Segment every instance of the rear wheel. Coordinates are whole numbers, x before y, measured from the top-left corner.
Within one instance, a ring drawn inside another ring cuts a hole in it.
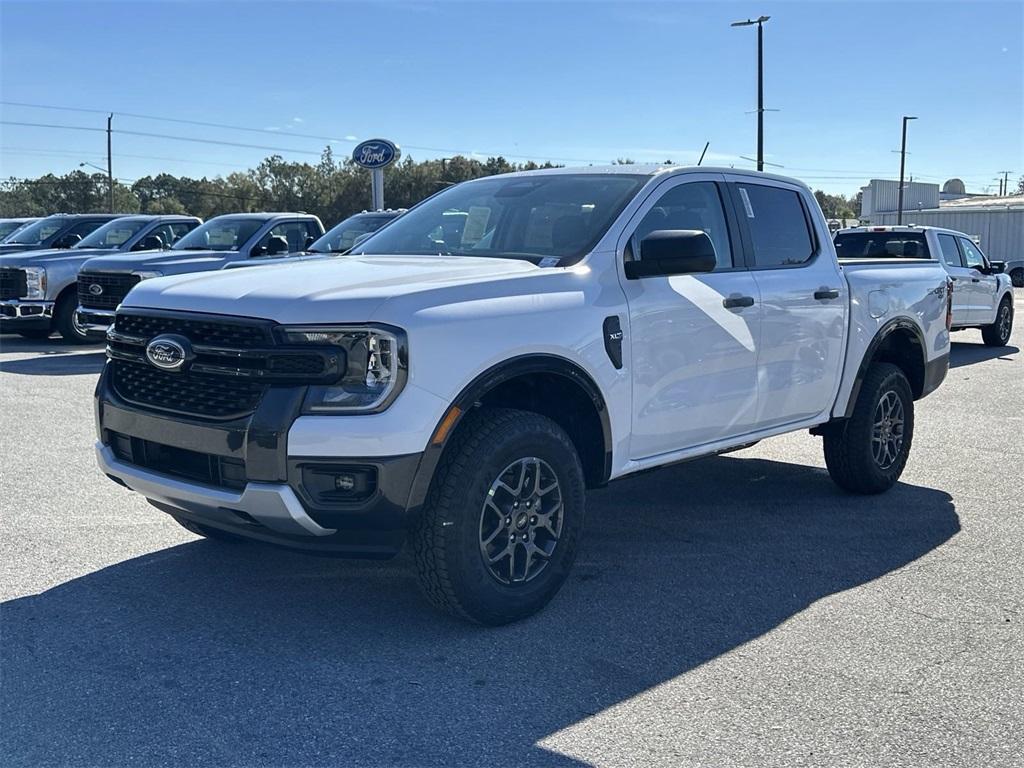
[[[501,625],[524,618],[544,608],[565,581],[574,559],[583,528],[585,486],[581,463],[571,440],[555,422],[538,414],[508,409],[485,409],[469,412],[443,456],[413,540],[419,581],[431,603],[445,612],[482,624]]]
[[[72,292],[59,299],[54,309],[54,325],[65,342],[72,344],[82,344],[93,343],[93,340],[89,339],[84,330],[79,327],[75,320],[74,315],[77,309],[77,296]]]
[[[1011,297],[1007,295],[1001,302],[997,311],[995,322],[991,325],[982,327],[983,342],[988,346],[1007,346],[1012,332],[1013,316],[1013,307]]]
[[[1024,287],[1024,268],[1019,268],[1013,270],[1010,274],[1012,285],[1016,287]]]
[[[872,494],[886,491],[897,482],[908,460],[913,435],[914,419],[913,395],[907,378],[897,366],[886,363],[878,363],[871,366],[863,382],[851,417],[831,425],[824,433],[824,455],[829,474],[837,485],[853,493]]]

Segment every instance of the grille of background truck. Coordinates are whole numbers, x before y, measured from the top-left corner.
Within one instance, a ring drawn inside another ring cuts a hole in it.
[[[26,274],[24,270],[11,268],[0,268],[0,300],[18,299],[23,297],[27,294]]]
[[[78,292],[79,304],[83,307],[90,309],[115,309],[121,302],[133,286],[141,280],[137,275],[127,274],[97,274],[78,274]],[[89,289],[93,285],[98,285],[103,289],[102,293],[96,294]]]

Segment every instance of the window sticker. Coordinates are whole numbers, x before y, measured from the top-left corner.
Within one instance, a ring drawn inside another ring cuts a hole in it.
[[[753,210],[747,190],[743,187],[739,187],[739,190],[747,217],[751,219],[755,218]]]
[[[548,267],[553,267],[558,265],[561,259],[557,257],[545,257],[540,260],[538,266],[543,268]]]
[[[480,241],[485,234],[491,211],[490,207],[478,206],[470,206],[467,217],[464,224],[461,242],[464,245],[474,245]]]

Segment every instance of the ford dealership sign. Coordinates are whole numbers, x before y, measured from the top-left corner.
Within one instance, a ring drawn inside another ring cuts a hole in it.
[[[392,164],[400,158],[400,148],[392,142],[384,139],[373,139],[362,142],[355,147],[352,154],[352,159],[356,164],[369,169],[382,169]]]

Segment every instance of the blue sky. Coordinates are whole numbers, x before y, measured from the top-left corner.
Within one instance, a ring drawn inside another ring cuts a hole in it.
[[[755,154],[755,29],[730,29],[729,22],[764,13],[772,16],[765,28],[766,106],[781,110],[766,114],[766,159],[817,188],[851,194],[870,177],[897,176],[901,114],[919,116],[910,127],[908,173],[925,182],[961,176],[971,191],[982,191],[1002,169],[1024,174],[1024,3],[959,2],[473,3],[216,2],[0,2],[0,99],[247,126],[260,132],[245,132],[115,115],[115,129],[286,148],[285,158],[312,161],[327,141],[295,134],[334,138],[337,153],[350,153],[354,139],[388,136],[416,158],[475,153],[576,165],[628,157],[641,161],[693,162],[706,141],[711,141],[708,163],[751,167],[738,156]],[[269,150],[114,134],[115,175],[126,180],[161,171],[194,176],[224,174],[256,164]],[[99,132],[59,130],[2,124],[0,128],[0,175],[21,177],[73,170],[82,160],[105,165],[105,137]],[[2,121],[104,127],[106,115],[0,105]]]

